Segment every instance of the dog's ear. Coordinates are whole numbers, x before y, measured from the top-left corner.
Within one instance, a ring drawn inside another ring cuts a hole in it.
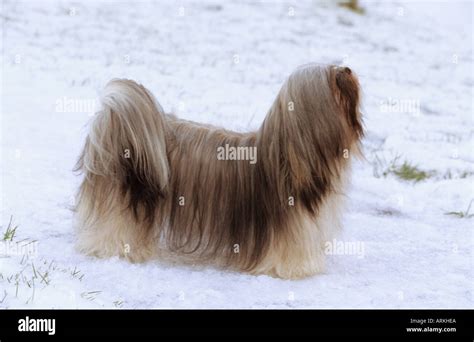
[[[362,134],[362,125],[359,110],[359,104],[360,96],[359,83],[356,77],[349,67],[337,67],[335,71],[335,88],[334,90],[337,103],[342,109],[346,117],[348,123],[358,134]]]

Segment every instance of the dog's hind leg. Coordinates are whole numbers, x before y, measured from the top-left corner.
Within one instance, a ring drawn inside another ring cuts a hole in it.
[[[90,207],[87,198],[82,198],[76,207],[76,227],[77,239],[76,248],[82,253],[99,257],[108,257],[117,256],[125,258],[132,262],[142,262],[151,259],[155,255],[158,242],[154,236],[155,230],[142,226],[136,222],[130,209],[124,208],[123,204],[119,203],[119,197],[115,197],[113,193],[106,200],[111,202],[106,207],[110,209],[100,213],[97,208]]]

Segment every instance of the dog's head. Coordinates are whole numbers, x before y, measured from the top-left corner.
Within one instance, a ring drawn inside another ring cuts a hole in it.
[[[359,108],[360,102],[360,89],[357,77],[352,70],[347,67],[331,65],[308,64],[300,67],[294,72],[290,76],[285,86],[283,87],[281,100],[291,100],[294,104],[294,114],[298,115],[300,120],[307,120],[311,123],[317,122],[316,129],[325,127],[329,129],[337,130],[344,133],[345,137],[350,137],[350,145],[363,137],[363,127],[361,115]]]
[[[295,145],[304,145],[294,148],[302,150],[313,146],[328,157],[338,158],[344,150],[358,150],[359,140],[363,137],[363,127],[361,115],[359,108],[360,102],[360,89],[356,75],[349,68],[330,65],[309,64],[297,68],[289,77],[283,86],[273,105],[268,119],[265,125],[269,127],[267,131],[278,130],[280,136],[284,135],[288,143]]]
[[[358,79],[349,67],[330,66],[329,79],[334,97],[349,127],[354,134],[354,139],[360,139],[363,135],[363,128],[361,114],[359,109],[360,101],[360,89]]]
[[[360,92],[358,81],[353,72],[348,68],[329,65],[310,64],[298,68],[289,77],[282,87],[263,124],[258,137],[264,163],[265,175],[282,180],[280,193],[298,193],[307,207],[311,210],[314,200],[319,201],[328,189],[332,188],[335,178],[345,167],[350,156],[361,156],[360,141],[363,135],[362,117],[359,110]]]

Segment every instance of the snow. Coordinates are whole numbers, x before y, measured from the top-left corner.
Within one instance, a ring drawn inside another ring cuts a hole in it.
[[[79,307],[176,308],[473,308],[473,219],[445,214],[452,211],[465,211],[473,197],[474,156],[473,149],[473,4],[469,2],[362,2],[366,13],[359,15],[329,2],[179,2],[93,2],[73,3],[50,1],[2,2],[2,19],[1,188],[1,231],[5,230],[11,215],[18,228],[13,241],[33,242],[38,253],[27,257],[12,254],[0,256],[0,307],[74,308]],[[71,206],[80,178],[71,172],[84,140],[91,110],[68,107],[67,98],[92,105],[100,89],[111,77],[133,78],[151,89],[164,108],[188,119],[215,124],[239,131],[258,128],[285,77],[298,65],[312,62],[348,64],[359,76],[364,93],[363,110],[367,133],[364,143],[366,159],[354,164],[353,185],[347,194],[349,201],[344,220],[344,233],[337,241],[359,243],[360,253],[328,255],[327,273],[302,280],[292,281],[225,271],[203,266],[190,267],[153,261],[134,265],[117,258],[102,260],[78,254],[74,249]],[[434,174],[429,178],[416,183],[380,173],[396,156]]]

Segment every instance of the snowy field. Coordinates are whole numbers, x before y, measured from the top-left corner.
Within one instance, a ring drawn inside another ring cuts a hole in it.
[[[330,2],[295,1],[291,3],[275,2],[136,2],[2,1],[1,168],[0,303],[1,308],[74,308],[78,307],[171,308],[473,308],[473,222],[474,204],[467,210],[474,197],[473,72],[473,4],[469,2],[361,2],[365,12],[360,14]],[[363,92],[363,112],[367,132],[364,144],[366,160],[355,163],[352,188],[348,192],[349,202],[344,221],[344,232],[337,244],[357,248],[328,255],[327,273],[298,281],[292,281],[235,273],[207,267],[189,267],[159,263],[131,264],[117,258],[102,260],[78,254],[74,249],[71,206],[80,178],[71,172],[84,140],[97,94],[108,80],[115,77],[133,78],[150,88],[164,108],[185,118],[241,131],[258,128],[282,83],[296,66],[310,62],[342,63],[351,67],[359,76]]]

